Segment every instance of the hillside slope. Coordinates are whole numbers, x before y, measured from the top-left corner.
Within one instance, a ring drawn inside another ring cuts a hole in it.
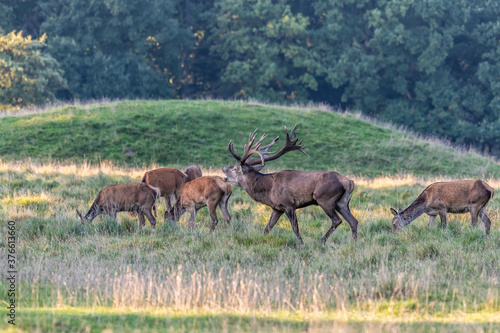
[[[29,158],[39,161],[91,161],[107,160],[126,165],[156,164],[181,167],[192,164],[218,168],[225,165],[234,164],[234,160],[227,150],[227,143],[232,139],[237,150],[241,152],[250,132],[258,127],[258,134],[269,133],[269,138],[279,135],[283,138],[284,132],[283,126],[291,127],[299,123],[298,136],[303,139],[310,159],[295,151],[269,165],[271,169],[291,168],[304,170],[319,169],[357,175],[374,176],[382,174],[410,173],[416,175],[439,175],[488,178],[500,176],[500,165],[475,153],[462,152],[437,142],[418,139],[410,134],[376,125],[352,115],[310,109],[263,105],[240,102],[171,100],[167,101],[130,101],[78,106],[66,106],[31,115],[0,118],[0,159],[13,161]]]

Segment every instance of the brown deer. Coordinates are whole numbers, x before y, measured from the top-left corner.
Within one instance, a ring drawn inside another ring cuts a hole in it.
[[[218,176],[205,176],[193,180],[185,184],[182,190],[179,198],[174,206],[170,215],[174,217],[176,223],[186,211],[190,211],[191,217],[189,223],[189,228],[194,230],[195,224],[195,219],[197,211],[201,208],[207,206],[212,220],[211,232],[213,231],[218,223],[216,212],[217,205],[219,205],[228,226],[230,225],[230,216],[228,212],[227,205],[229,199],[232,193],[232,188],[231,184],[224,182],[222,178]]]
[[[152,227],[155,228],[156,221],[151,212],[156,200],[160,194],[159,189],[150,186],[144,183],[126,183],[122,184],[105,186],[98,194],[92,205],[86,215],[82,216],[80,212],[76,210],[78,216],[82,222],[91,222],[96,217],[101,214],[106,214],[117,220],[117,212],[123,211],[130,212],[134,212],[138,214],[139,226],[141,229],[145,224],[145,215],[148,219]]]
[[[202,177],[202,173],[199,167],[194,165],[190,166],[183,172],[187,175],[186,183],[200,177]]]
[[[458,180],[447,182],[439,182],[429,185],[417,198],[410,206],[403,211],[400,209],[398,213],[391,207],[391,211],[394,216],[392,223],[393,225],[393,231],[397,231],[410,223],[424,213],[429,214],[429,219],[428,228],[432,227],[438,215],[440,216],[441,226],[445,228],[447,220],[447,213],[453,213],[460,214],[470,212],[472,225],[476,227],[478,220],[478,216],[480,216],[485,225],[486,235],[489,235],[491,222],[486,213],[486,206],[494,194],[494,190],[485,182],[481,180]]]
[[[142,182],[160,189],[160,196],[164,198],[166,206],[166,210],[164,216],[165,221],[173,219],[169,215],[172,208],[171,204],[171,200],[174,201],[178,198],[184,185],[187,181],[187,176],[181,171],[175,168],[158,168],[158,169],[147,171],[142,178]]]
[[[321,240],[324,245],[333,231],[340,225],[342,221],[337,212],[345,218],[351,227],[353,239],[357,240],[357,226],[358,222],[350,212],[349,204],[354,188],[354,182],[346,177],[336,172],[324,171],[301,171],[287,170],[269,174],[263,174],[259,172],[265,166],[265,162],[272,161],[291,151],[298,150],[308,156],[303,149],[302,140],[297,143],[296,132],[297,124],[289,133],[285,126],[286,136],[286,142],[282,149],[273,155],[269,150],[280,137],[276,137],[269,145],[261,147],[262,142],[266,137],[265,133],[254,145],[256,130],[251,134],[242,156],[237,155],[231,141],[227,149],[239,163],[237,165],[222,167],[225,176],[224,180],[234,185],[242,187],[250,196],[254,200],[272,208],[272,213],[269,221],[264,231],[264,235],[269,233],[283,213],[287,215],[293,230],[302,245],[303,241],[298,230],[299,229],[295,210],[311,205],[319,205],[331,219],[332,225]],[[250,159],[251,154],[257,154],[260,158]]]

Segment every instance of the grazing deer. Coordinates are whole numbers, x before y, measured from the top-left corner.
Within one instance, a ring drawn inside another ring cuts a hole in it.
[[[188,182],[200,177],[202,177],[202,173],[199,167],[192,165],[193,166],[189,166],[184,172],[187,176],[186,182]]]
[[[174,217],[176,223],[186,211],[190,211],[191,217],[189,223],[189,228],[194,230],[195,224],[195,219],[197,211],[201,208],[207,206],[212,220],[211,232],[213,231],[218,223],[216,212],[217,205],[219,205],[228,226],[230,225],[230,216],[227,209],[227,204],[232,192],[232,188],[231,184],[224,182],[222,178],[218,176],[204,176],[186,183],[182,190],[179,198],[174,206],[173,211],[169,214]]]
[[[264,231],[264,235],[268,234],[277,222],[281,215],[285,213],[290,221],[293,230],[300,242],[304,243],[299,232],[296,210],[310,205],[319,205],[331,219],[332,225],[321,240],[324,245],[333,231],[340,225],[342,221],[337,212],[345,218],[351,227],[353,239],[357,240],[357,226],[358,222],[350,212],[349,204],[354,188],[354,182],[346,177],[336,172],[324,171],[301,171],[287,170],[269,174],[263,174],[259,172],[265,166],[265,162],[274,160],[291,151],[298,150],[308,156],[303,150],[302,139],[299,143],[295,133],[297,124],[290,133],[286,128],[286,143],[278,153],[270,155],[269,149],[280,137],[276,137],[269,145],[261,147],[262,142],[266,137],[265,133],[254,145],[256,130],[251,134],[242,156],[237,155],[231,141],[227,149],[239,163],[237,165],[222,167],[225,176],[224,180],[234,185],[242,187],[250,196],[254,200],[272,208],[272,213],[269,221]],[[257,154],[260,158],[250,159],[251,154]]]
[[[441,226],[445,228],[447,219],[446,213],[456,213],[460,214],[470,212],[472,225],[476,227],[478,220],[478,216],[480,216],[485,225],[486,235],[489,235],[491,222],[486,213],[486,206],[494,194],[494,190],[488,184],[481,180],[458,180],[447,182],[439,182],[429,185],[417,198],[410,206],[403,211],[400,209],[398,213],[391,207],[391,211],[394,216],[392,223],[393,225],[393,231],[399,230],[410,223],[424,213],[429,214],[429,220],[428,227],[432,227],[438,214],[440,216]]]
[[[172,208],[171,204],[171,200],[175,201],[179,196],[184,185],[187,181],[187,176],[181,171],[175,168],[158,168],[158,169],[147,171],[142,178],[142,182],[160,189],[160,196],[164,198],[166,206],[166,210],[164,216],[165,221],[173,219],[169,215]]]
[[[152,227],[155,227],[156,221],[151,212],[156,200],[160,194],[159,190],[144,183],[123,183],[125,184],[112,185],[106,186],[100,191],[86,215],[82,216],[80,212],[76,210],[78,216],[82,222],[91,222],[96,217],[101,214],[106,214],[112,217],[116,220],[117,216],[117,212],[124,211],[138,213],[139,227],[142,228],[145,224],[145,215],[148,219]]]

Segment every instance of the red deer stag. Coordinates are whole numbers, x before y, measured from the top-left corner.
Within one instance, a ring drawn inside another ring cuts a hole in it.
[[[225,176],[224,180],[234,185],[242,187],[250,196],[254,200],[272,208],[272,213],[269,221],[264,231],[264,235],[268,234],[277,222],[281,215],[285,213],[290,221],[293,230],[302,245],[303,241],[300,235],[297,221],[296,210],[310,205],[319,205],[331,219],[332,225],[321,240],[323,245],[335,229],[343,222],[337,213],[338,212],[345,218],[351,227],[353,239],[357,240],[357,226],[358,222],[350,212],[349,203],[354,187],[354,182],[346,177],[336,172],[324,171],[301,171],[287,170],[269,174],[263,174],[259,172],[265,166],[265,162],[274,160],[291,151],[298,150],[308,156],[303,150],[302,139],[299,143],[295,133],[297,125],[290,132],[286,129],[286,143],[280,151],[272,155],[269,149],[280,137],[276,137],[269,145],[261,147],[262,142],[266,137],[265,133],[254,145],[256,130],[251,134],[242,156],[236,154],[231,140],[227,149],[239,163],[237,165],[222,167]],[[261,158],[253,159],[248,158],[253,154],[257,154]]]
[[[202,177],[202,173],[199,167],[192,165],[193,166],[189,166],[184,172],[187,176],[186,182],[188,182],[200,177]]]
[[[424,213],[429,214],[429,220],[428,227],[432,227],[438,214],[440,216],[441,226],[445,228],[447,219],[446,213],[456,213],[460,214],[470,212],[472,225],[476,227],[478,220],[478,216],[480,216],[485,225],[486,235],[489,235],[491,222],[486,213],[486,206],[494,194],[494,190],[486,183],[480,180],[458,180],[447,182],[439,182],[429,185],[417,198],[410,206],[403,211],[400,209],[398,213],[391,207],[391,211],[394,216],[392,223],[393,225],[393,231],[397,231],[410,223]]]
[[[123,211],[130,212],[134,212],[138,214],[139,226],[141,229],[145,224],[145,215],[148,219],[152,227],[155,227],[156,221],[151,212],[156,200],[160,194],[159,190],[144,183],[123,183],[125,184],[112,185],[106,186],[100,191],[86,215],[84,217],[77,209],[77,214],[82,222],[91,222],[96,217],[101,214],[106,214],[116,219],[117,212]]]
[[[171,205],[171,200],[175,201],[179,196],[184,185],[187,181],[187,176],[181,171],[175,168],[158,168],[158,169],[147,171],[142,178],[142,182],[160,189],[160,196],[165,199],[166,209],[164,216],[165,221],[173,219],[169,215],[172,208]]]
[[[205,176],[196,179],[185,184],[181,192],[180,196],[170,214],[174,217],[176,223],[186,211],[190,211],[191,217],[189,223],[189,228],[194,230],[195,224],[195,219],[197,211],[201,208],[207,206],[212,220],[211,232],[213,231],[218,223],[216,212],[217,205],[219,205],[228,226],[230,225],[230,216],[227,207],[228,200],[232,193],[232,188],[231,184],[224,182],[222,178],[218,176]]]

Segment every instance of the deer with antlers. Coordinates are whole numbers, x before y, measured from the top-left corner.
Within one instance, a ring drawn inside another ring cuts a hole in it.
[[[303,244],[297,221],[296,210],[311,205],[319,205],[331,219],[332,225],[321,240],[324,245],[331,233],[342,223],[338,213],[350,224],[353,240],[357,239],[357,221],[350,211],[349,204],[354,188],[354,182],[346,177],[336,172],[324,171],[306,171],[286,170],[275,173],[267,174],[260,173],[266,163],[276,159],[291,151],[298,150],[307,156],[301,141],[297,143],[296,130],[297,125],[289,132],[285,126],[286,142],[279,152],[273,153],[268,150],[279,140],[279,136],[267,145],[261,147],[262,142],[267,137],[266,133],[254,144],[257,130],[250,134],[248,143],[244,146],[244,153],[240,157],[235,151],[231,140],[228,146],[228,150],[239,163],[235,165],[223,167],[222,170],[226,176],[224,180],[236,186],[242,187],[250,196],[254,200],[272,208],[272,213],[269,221],[264,231],[264,236],[270,232],[284,212],[289,220],[293,230],[301,244]],[[257,154],[260,158],[249,158],[253,154]]]

